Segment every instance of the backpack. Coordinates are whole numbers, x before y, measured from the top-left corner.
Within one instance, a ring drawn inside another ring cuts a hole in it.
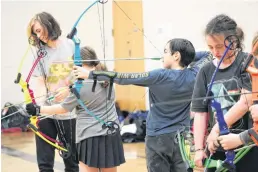
[[[4,107],[1,112],[1,131],[4,132],[11,132],[20,131],[25,132],[29,130],[27,127],[27,125],[30,121],[30,117],[29,115],[24,108],[20,105],[15,105],[9,102],[8,102],[6,103],[5,103]]]
[[[146,141],[145,140],[146,132],[146,120],[148,113],[148,111],[138,111],[131,113],[125,118],[123,122],[124,124],[122,128],[121,129],[121,135],[123,143],[142,142]]]

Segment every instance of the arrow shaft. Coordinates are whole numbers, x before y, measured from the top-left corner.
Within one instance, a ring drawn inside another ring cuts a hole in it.
[[[84,62],[99,61],[128,61],[133,60],[131,61],[144,60],[160,60],[162,59],[158,57],[156,58],[124,58],[108,59],[103,59],[87,60],[71,60],[57,61],[53,61],[53,63],[59,63],[70,62],[79,61]]]

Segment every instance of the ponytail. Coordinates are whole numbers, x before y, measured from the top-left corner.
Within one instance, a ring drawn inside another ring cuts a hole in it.
[[[95,67],[95,70],[98,71],[107,71],[107,67],[98,60],[96,53],[92,48],[88,46],[84,46],[83,48],[82,46],[80,53],[83,60],[90,60],[88,61],[84,61],[82,62],[83,64],[88,66],[91,67]],[[101,86],[104,88],[108,87],[109,83],[110,82],[105,81],[104,83],[101,83]],[[94,61],[91,61],[92,60]]]
[[[106,65],[103,64],[99,62],[95,67],[95,70],[98,71],[107,71],[107,69]],[[109,82],[107,81],[103,82],[105,83],[101,83],[101,85],[103,88],[107,88],[109,84]]]
[[[95,70],[98,71],[107,71],[107,69],[106,65],[102,64],[103,63],[99,63],[95,66]]]

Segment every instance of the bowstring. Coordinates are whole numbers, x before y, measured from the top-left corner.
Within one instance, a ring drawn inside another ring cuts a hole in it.
[[[102,19],[100,13],[100,9],[99,4],[97,4],[98,18],[99,24],[100,34],[102,49],[103,56],[104,60],[103,59],[103,64],[106,68],[106,56],[105,45],[106,47],[105,40],[105,16],[104,18],[105,14],[105,8],[104,10],[105,2],[101,0],[98,2],[102,4],[101,6],[102,14]],[[105,89],[106,98],[105,101],[105,111],[103,111],[104,116],[106,113],[106,122],[108,122],[108,115],[107,110],[108,112],[107,108],[108,100],[108,85]],[[101,66],[101,63],[100,64]],[[109,85],[110,87],[110,84]]]
[[[157,106],[167,104],[172,104],[170,105],[181,103],[187,101],[195,101],[207,99],[221,98],[226,97],[237,96],[242,95],[246,95],[251,94],[258,93],[258,91],[254,92],[250,92],[242,93],[236,93],[228,95],[216,96],[208,96],[195,98],[174,100],[163,102],[156,103],[152,103],[151,106]]]
[[[100,4],[102,4],[102,31],[101,29],[101,25],[100,12],[99,14],[99,18],[100,30],[102,38],[102,44],[103,52],[104,64],[102,64],[106,67],[107,67],[106,64],[106,48],[105,33],[105,6],[104,2]],[[107,110],[108,106],[108,93],[109,95],[108,91],[108,87],[112,86],[109,84],[106,88],[105,90],[106,94],[105,104],[106,112],[105,111],[106,115],[106,122],[108,122],[108,116],[109,116],[107,111],[109,110]],[[98,5],[98,9],[99,11],[99,7]],[[112,91],[111,89],[110,91]],[[112,96],[112,93],[111,94]]]
[[[105,5],[103,2],[102,7],[102,21],[103,29],[102,27],[103,31],[103,40],[102,38],[103,49],[104,65],[106,68],[106,51],[105,47],[106,49],[105,32]],[[108,88],[109,87],[111,87],[110,83],[109,86],[107,86],[106,91],[106,104],[105,102],[106,106],[105,104],[106,108],[105,106],[106,110],[106,118],[107,116],[106,122],[108,122],[108,116],[109,116],[107,111],[108,101],[109,101],[108,98],[109,91]],[[111,90],[110,90],[111,92],[113,91]],[[101,23],[100,26],[101,28]],[[112,96],[112,93],[111,94]]]
[[[46,119],[51,117],[52,116],[54,121],[54,123],[56,127],[58,135],[58,137],[62,143],[66,146],[67,146],[67,142],[65,137],[65,133],[63,121],[61,120],[56,119],[56,114],[52,114],[52,115],[49,115],[39,119],[41,120]],[[48,83],[47,75],[45,69],[45,62],[43,58],[39,61],[40,70],[41,74],[44,78],[43,79],[46,90],[46,94],[48,98],[50,92],[49,90],[51,85]],[[46,51],[45,47],[41,45],[41,41],[39,39],[38,43],[38,51],[42,50],[45,51]],[[53,103],[52,101],[48,101],[48,102],[52,107]],[[70,114],[70,123],[71,121],[71,112]],[[71,144],[72,142],[72,134],[71,135]],[[49,57],[47,52],[46,55],[48,57]],[[61,121],[61,126],[60,124]],[[38,39],[40,38],[36,38]],[[72,133],[72,131],[70,132]]]

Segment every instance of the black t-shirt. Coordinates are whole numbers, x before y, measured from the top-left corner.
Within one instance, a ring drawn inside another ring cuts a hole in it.
[[[219,69],[216,75],[215,80],[213,84],[211,89],[212,95],[216,97],[223,96],[219,98],[215,98],[216,101],[220,103],[224,115],[239,99],[240,95],[236,96],[231,94],[240,93],[242,88],[246,89],[250,91],[251,85],[250,76],[246,73],[241,73],[241,66],[245,58],[247,57],[248,53],[239,52],[234,62],[228,67],[224,69]],[[213,74],[216,68],[216,66],[211,62],[202,67],[197,76],[197,79],[195,83],[194,90],[192,98],[194,99],[196,98],[205,97],[210,82]],[[215,109],[211,108],[210,103],[203,103],[203,100],[193,100],[192,102],[191,111],[196,112],[209,112],[210,116],[209,117],[209,125],[212,126],[215,124],[216,120],[214,113],[215,113]],[[234,129],[248,129],[248,115],[245,113],[244,117],[237,121],[232,127]]]

